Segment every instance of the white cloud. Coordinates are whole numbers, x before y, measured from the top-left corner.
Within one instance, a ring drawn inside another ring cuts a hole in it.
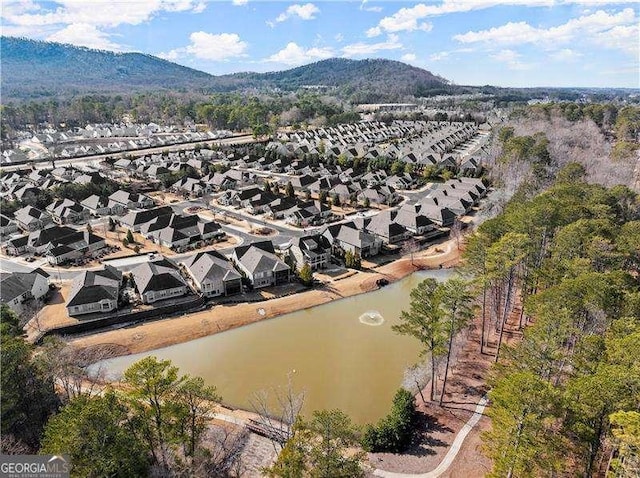
[[[494,6],[503,5],[549,6],[553,4],[555,0],[444,0],[439,4],[418,4],[408,8],[402,8],[392,15],[385,17],[379,21],[378,25],[367,30],[367,36],[372,37],[377,36],[385,32],[392,32],[423,30],[430,31],[431,25],[427,22],[420,22],[420,20],[430,17],[453,13],[489,8]]]
[[[526,64],[520,61],[521,55],[517,52],[513,50],[507,49],[503,49],[497,53],[490,56],[495,60],[505,64],[511,70],[525,70],[530,69],[533,65]]]
[[[506,45],[516,45],[529,43],[542,44],[552,48],[560,44],[588,40],[606,47],[620,49],[637,55],[638,47],[638,20],[633,9],[627,8],[617,13],[610,13],[600,10],[591,14],[572,19],[561,25],[545,29],[534,27],[525,22],[510,23],[487,30],[473,31],[456,35],[452,38],[462,43],[479,43]]]
[[[56,32],[48,36],[45,40],[56,42],[69,44],[103,50],[122,51],[122,46],[112,42],[109,38],[109,34],[99,30],[93,25],[79,23],[69,25],[63,29]]]
[[[425,18],[449,14],[465,12],[502,6],[551,7],[557,5],[563,5],[576,4],[594,7],[606,5],[637,4],[637,0],[443,0],[439,3],[422,3],[409,7],[402,8],[392,15],[385,17],[379,21],[378,25],[367,30],[367,36],[374,37],[387,32],[412,31],[427,28],[428,23],[419,22]]]
[[[597,7],[607,5],[635,4],[637,4],[637,0],[565,0],[557,3],[568,4],[573,4],[584,5],[592,7]]]
[[[429,22],[419,22],[419,20],[427,16],[425,12],[432,8],[423,4],[419,4],[410,8],[402,8],[393,15],[383,18],[376,27],[369,29],[366,34],[370,37],[378,36],[384,32],[388,32],[393,33],[401,31],[409,31],[422,30],[429,31],[433,27]]]
[[[401,56],[401,60],[404,62],[408,62],[409,63],[414,62],[417,58],[415,54],[411,53],[408,53]]]
[[[37,33],[36,27],[48,25],[60,25],[83,24],[106,27],[115,27],[122,24],[137,25],[149,20],[154,16],[164,11],[169,12],[183,12],[190,11],[196,13],[202,12],[206,7],[206,3],[202,0],[158,0],[144,1],[80,0],[56,0],[55,5],[46,9],[40,5],[33,2],[9,2],[9,9],[3,5],[1,16],[5,24],[16,26],[33,27],[33,32]]]
[[[267,58],[265,61],[293,66],[300,65],[329,58],[335,55],[331,48],[323,48],[315,47],[306,49],[293,42],[290,42],[281,50]]]
[[[430,55],[429,60],[433,62],[440,61],[447,59],[450,56],[450,52],[446,51],[441,51],[443,52],[437,52]]]
[[[360,7],[359,7],[361,11],[374,12],[381,12],[384,8],[380,6],[368,6],[368,0],[362,0]]]
[[[623,50],[637,58],[638,56],[640,32],[640,25],[636,23],[637,24],[616,26],[606,31],[596,33],[592,40],[594,43],[607,48]]]
[[[360,42],[348,45],[342,48],[343,55],[347,57],[358,56],[362,56],[377,53],[378,51],[399,49],[403,48],[402,42],[401,44],[397,35],[388,35],[387,41],[372,44]]]
[[[232,4],[235,6],[242,6],[247,4],[248,2],[248,0],[232,0]]]
[[[184,56],[189,55],[199,59],[217,61],[221,61],[236,57],[243,56],[248,46],[248,44],[240,39],[239,35],[234,33],[229,33],[213,34],[200,31],[194,32],[190,35],[191,44],[185,47],[178,48],[164,53],[160,53],[156,56],[169,60],[176,60]]]
[[[459,53],[471,53],[476,50],[473,48],[459,48],[454,50],[446,51],[435,52],[429,56],[429,60],[433,62],[446,60],[452,57],[452,55]]]
[[[573,61],[583,56],[583,55],[571,49],[565,48],[552,53],[549,55],[552,59],[557,61],[564,62]]]
[[[303,20],[310,20],[314,19],[316,14],[320,12],[319,8],[312,3],[303,4],[295,4],[291,5],[287,8],[285,12],[281,13],[275,20],[276,24],[277,23],[283,22],[292,17],[297,17]]]

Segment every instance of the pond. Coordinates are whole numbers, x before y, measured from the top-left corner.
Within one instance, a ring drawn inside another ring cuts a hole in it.
[[[117,379],[128,366],[145,356],[154,355],[161,359],[170,359],[182,372],[203,377],[210,384],[215,385],[225,404],[238,408],[251,409],[250,399],[256,392],[286,386],[289,375],[295,390],[305,392],[305,413],[318,409],[338,408],[349,414],[355,422],[360,424],[375,421],[387,413],[394,393],[402,383],[404,370],[418,360],[419,346],[417,340],[395,334],[390,327],[398,323],[401,310],[408,307],[410,290],[421,280],[429,276],[444,281],[455,272],[444,269],[418,272],[402,280],[373,292],[347,298],[214,335],[145,353],[115,358],[101,363],[107,369],[109,378]]]

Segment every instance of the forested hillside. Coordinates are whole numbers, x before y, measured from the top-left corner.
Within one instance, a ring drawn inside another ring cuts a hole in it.
[[[0,41],[2,69],[2,89],[3,103],[8,98],[45,98],[60,95],[69,96],[82,93],[98,93],[102,92],[127,93],[134,91],[161,89],[182,90],[207,86],[211,79],[211,75],[148,55],[136,53],[116,53],[53,43],[6,37],[2,37]]]
[[[613,476],[636,476],[630,471],[638,469],[638,449],[629,448],[624,436],[625,423],[638,422],[640,391],[640,210],[639,197],[624,186],[608,188],[585,183],[585,169],[573,162],[561,170],[552,188],[529,199],[524,192],[516,193],[501,215],[484,223],[472,238],[466,251],[467,261],[484,293],[483,309],[486,313],[487,327],[504,328],[518,296],[525,306],[519,322],[524,335],[520,343],[512,347],[503,346],[492,382],[490,415],[493,429],[485,435],[485,450],[495,463],[491,476],[535,477],[547,475],[602,476],[607,467],[620,473]]]
[[[272,83],[281,89],[294,90],[304,86],[316,85],[336,87],[338,95],[346,97],[357,103],[379,102],[387,100],[392,101],[411,96],[420,96],[432,90],[442,93],[458,91],[458,87],[448,86],[448,81],[425,70],[392,60],[380,59],[351,60],[340,58],[333,58],[285,71],[260,74],[249,74],[247,78]]]
[[[359,102],[397,101],[408,97],[458,91],[459,87],[449,86],[447,81],[425,70],[394,61],[380,59],[364,60],[330,59],[284,71],[268,73],[243,73],[215,76],[148,55],[137,53],[116,53],[54,43],[1,36],[3,101],[24,99],[59,98],[88,93],[107,94],[163,90],[206,93],[256,90],[270,92],[276,90],[294,91],[304,86],[331,86],[335,94]]]

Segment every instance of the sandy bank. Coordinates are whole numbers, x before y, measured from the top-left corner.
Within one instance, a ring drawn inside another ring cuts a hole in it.
[[[152,350],[192,340],[281,315],[323,304],[332,301],[372,291],[378,288],[376,281],[381,278],[394,282],[418,270],[427,268],[448,267],[455,265],[460,257],[454,241],[447,241],[415,254],[413,262],[407,257],[379,267],[372,271],[361,272],[344,279],[328,283],[319,288],[297,294],[256,303],[246,303],[231,305],[220,305],[201,312],[141,324],[137,326],[88,335],[71,340],[70,344],[78,348],[109,347],[113,356],[133,354]]]

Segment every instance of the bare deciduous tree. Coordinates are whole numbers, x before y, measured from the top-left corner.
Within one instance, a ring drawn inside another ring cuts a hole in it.
[[[259,417],[258,424],[266,430],[273,438],[272,443],[278,453],[284,445],[293,435],[293,426],[302,409],[304,402],[304,392],[296,393],[293,388],[292,380],[291,376],[293,372],[289,372],[286,387],[281,387],[273,388],[270,392],[265,390],[256,393],[250,401],[252,408]]]
[[[98,348],[88,349],[78,349],[69,345],[61,339],[56,337],[49,337],[45,341],[40,357],[46,365],[47,369],[57,385],[61,389],[63,398],[65,402],[82,395],[89,396],[97,395],[103,392],[104,388],[105,369],[99,365],[94,365],[90,373],[87,367],[91,364],[95,364],[109,357],[108,353]]]
[[[401,255],[408,255],[409,253],[412,267],[414,264],[414,254],[420,250],[420,244],[416,239],[412,237],[404,242],[401,251]]]
[[[429,367],[426,362],[419,362],[410,366],[404,371],[403,386],[405,389],[410,390],[414,387],[416,388],[422,399],[423,403],[427,403],[422,391],[428,382],[430,374]]]
[[[460,243],[462,236],[462,223],[457,216],[454,220],[452,225],[450,229],[450,237],[454,239],[455,239],[456,243],[457,249],[460,250]]]
[[[15,437],[11,434],[7,434],[3,433],[0,437],[0,453],[7,455],[15,455],[28,454],[33,453],[33,450],[27,445]]]

